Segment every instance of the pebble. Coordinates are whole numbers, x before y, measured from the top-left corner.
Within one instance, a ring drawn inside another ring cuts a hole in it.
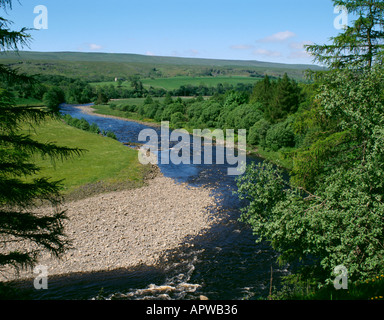
[[[124,268],[129,268],[143,263],[150,266],[156,265],[165,251],[175,249],[189,240],[185,239],[201,234],[218,220],[207,208],[216,204],[209,188],[196,188],[175,182],[171,179],[159,174],[153,179],[149,180],[147,185],[139,189],[120,191],[100,195],[64,204],[62,208],[67,210],[68,219],[65,223],[65,233],[72,242],[72,249],[68,250],[60,259],[54,258],[49,254],[45,252],[39,256],[38,264],[48,266],[48,275],[61,275],[82,272],[91,272]],[[0,281],[35,277],[31,270],[21,270],[18,275],[10,269],[0,273]],[[31,249],[31,245],[25,244],[25,249]],[[40,210],[50,210],[48,207]],[[7,250],[11,249],[8,245]]]

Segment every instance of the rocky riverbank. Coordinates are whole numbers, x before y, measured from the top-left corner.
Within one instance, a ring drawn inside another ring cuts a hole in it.
[[[49,275],[62,275],[71,273],[86,272],[107,271],[124,268],[129,268],[141,264],[156,265],[162,254],[167,250],[174,249],[183,244],[187,236],[199,235],[209,228],[218,219],[210,213],[209,208],[216,205],[209,188],[195,188],[182,184],[177,184],[172,179],[159,175],[148,181],[148,185],[141,188],[107,193],[76,201],[69,202],[63,205],[63,209],[67,210],[68,221],[65,222],[65,232],[72,243],[73,248],[67,251],[60,259],[54,258],[47,254],[42,254],[39,259],[39,264],[47,266]],[[0,281],[13,280],[17,278],[13,272],[1,272]],[[31,270],[20,272],[18,279],[35,277]]]

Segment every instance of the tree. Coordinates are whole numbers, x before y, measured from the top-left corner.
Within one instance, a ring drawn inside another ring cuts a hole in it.
[[[384,129],[384,83],[383,68],[380,62],[383,46],[383,2],[370,0],[362,1],[350,0],[346,1],[334,1],[334,5],[345,5],[350,12],[358,16],[352,27],[347,27],[342,34],[332,39],[334,44],[321,46],[315,45],[308,47],[308,51],[313,53],[316,60],[327,64],[332,70],[318,78],[314,88],[316,92],[315,96],[293,123],[293,128],[303,136],[300,147],[293,154],[293,168],[289,173],[289,179],[283,178],[283,172],[268,163],[248,166],[246,173],[238,180],[238,194],[245,202],[241,217],[242,221],[250,224],[259,241],[268,240],[281,255],[280,260],[292,262],[301,261],[303,266],[309,267],[311,277],[315,277],[320,285],[334,280],[332,272],[336,266],[343,265],[347,267],[349,280],[364,280],[383,273],[384,239],[383,200],[384,194]]]
[[[275,123],[286,119],[288,115],[296,112],[299,106],[300,102],[300,93],[301,89],[297,84],[297,82],[289,78],[286,72],[283,77],[277,81],[273,94],[269,100],[269,104],[264,107],[265,116],[270,122]]]
[[[97,95],[97,100],[95,101],[96,105],[100,105],[107,104],[109,100],[107,96],[102,92],[99,91]]]
[[[384,3],[380,0],[333,0],[334,6],[345,6],[350,14],[355,14],[357,17],[352,26],[347,26],[344,31],[337,36],[330,39],[334,43],[323,45],[310,45],[306,46],[308,52],[314,56],[315,60],[324,64],[331,69],[348,68],[360,69],[365,68],[369,69],[379,60],[383,53],[384,45]]]
[[[17,268],[29,266],[33,266],[37,261],[38,253],[43,250],[47,250],[56,256],[62,254],[68,246],[69,242],[64,233],[63,222],[66,218],[65,212],[59,210],[57,206],[60,202],[60,181],[52,181],[48,178],[37,178],[33,177],[41,170],[33,162],[33,156],[38,155],[54,159],[65,159],[80,154],[81,150],[57,146],[52,143],[41,143],[33,139],[21,129],[35,126],[50,118],[55,117],[53,113],[46,110],[29,107],[17,107],[10,93],[6,90],[0,88],[0,232],[2,240],[0,254],[0,267],[11,265]],[[30,36],[24,33],[25,29],[19,32],[10,31],[6,26],[10,23],[1,17],[0,34],[0,49],[17,49],[17,45],[23,45]],[[28,77],[20,75],[4,66],[0,66],[0,76],[10,81],[20,82],[31,81]],[[44,213],[38,208],[41,203],[48,203],[52,205],[52,212]],[[0,0],[0,5],[4,8],[11,8],[11,0]],[[8,249],[7,244],[11,243],[15,249]],[[27,244],[33,244],[33,250]]]
[[[262,147],[266,147],[266,141],[265,143],[267,133],[270,128],[270,125],[268,121],[267,121],[263,118],[255,123],[250,129],[249,131],[249,135],[248,140],[251,145],[259,145]]]
[[[294,134],[291,126],[291,122],[288,118],[288,121],[280,122],[270,127],[266,134],[265,139],[265,144],[267,148],[273,151],[277,151],[282,148],[287,147],[293,147],[295,144]]]
[[[56,113],[60,112],[59,111],[59,105],[64,102],[65,102],[65,94],[63,90],[59,87],[51,87],[43,96],[43,101],[46,107],[50,110]]]
[[[268,240],[281,255],[281,260],[291,262],[299,259],[308,263],[312,271],[316,270],[317,281],[324,284],[328,280],[332,280],[332,270],[339,265],[347,266],[349,280],[363,280],[383,273],[384,239],[383,201],[384,193],[384,119],[384,74],[381,66],[375,66],[370,72],[358,73],[349,70],[326,75],[316,97],[316,101],[319,105],[318,112],[322,113],[324,121],[332,120],[333,125],[307,148],[299,151],[295,161],[297,170],[291,173],[290,181],[284,179],[282,171],[267,163],[249,166],[246,172],[238,181],[239,197],[247,201],[242,212],[242,221],[249,223],[258,237],[258,241]],[[309,191],[305,183],[313,175]]]
[[[135,93],[137,97],[142,97],[144,90],[143,84],[139,76],[135,75],[136,76],[132,76],[129,78],[131,82],[131,87],[133,88],[134,92]]]
[[[265,111],[271,100],[273,93],[274,88],[273,83],[272,84],[268,75],[265,75],[264,79],[256,84],[253,89],[250,99],[251,102],[258,102],[262,104],[263,108],[262,110]]]

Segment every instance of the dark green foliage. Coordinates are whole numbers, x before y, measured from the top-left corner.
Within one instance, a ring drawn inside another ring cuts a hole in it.
[[[143,97],[145,93],[144,86],[143,88],[143,84],[140,80],[140,77],[136,75],[130,77],[131,86],[133,90],[133,96],[131,97],[138,98]]]
[[[61,88],[57,87],[51,87],[43,96],[43,101],[46,107],[50,110],[56,113],[58,113],[60,104],[65,102],[65,94],[64,92]]]
[[[170,122],[174,128],[181,128],[185,125],[186,121],[186,118],[184,114],[180,112],[175,112],[177,113],[172,114],[170,121]]]
[[[263,106],[262,109],[264,111],[266,107],[270,104],[273,94],[274,86],[272,82],[271,84],[270,77],[266,75],[263,80],[258,83],[258,84],[254,86],[252,94],[250,98],[251,102],[259,102]]]
[[[0,249],[0,267],[13,266],[17,269],[23,267],[31,267],[37,263],[37,256],[40,251],[47,251],[56,256],[60,256],[69,246],[69,242],[64,233],[63,222],[66,218],[65,212],[58,209],[61,181],[52,181],[48,178],[33,178],[34,174],[41,170],[32,162],[35,155],[51,158],[52,161],[67,159],[75,155],[79,155],[81,150],[57,146],[52,143],[41,143],[34,140],[21,129],[32,129],[34,125],[39,124],[47,119],[52,117],[58,106],[64,99],[61,91],[53,88],[43,95],[48,107],[44,110],[30,107],[15,107],[14,95],[6,89],[0,88],[0,231],[2,242]],[[9,21],[0,17],[0,43],[1,51],[18,49],[18,45],[24,45],[30,38],[25,28],[20,31],[11,31],[8,27]],[[21,89],[35,83],[35,81],[7,67],[0,65],[0,72],[1,78],[6,87],[13,87],[19,84]],[[52,205],[51,212],[42,213],[38,206],[42,203]],[[0,0],[0,6],[4,8],[11,8],[12,0]],[[27,244],[33,244],[36,249],[29,249]],[[13,248],[9,247],[9,243],[13,245]]]
[[[384,87],[383,70],[380,62],[382,50],[382,23],[384,6],[382,1],[351,1],[334,1],[335,4],[346,5],[351,13],[357,13],[357,20],[333,41],[332,45],[319,46],[315,45],[309,48],[317,60],[324,62],[333,69],[328,73],[316,74],[314,86],[302,86],[305,100],[300,102],[298,112],[289,117],[291,130],[295,135],[296,148],[292,154],[293,169],[289,172],[290,180],[283,179],[282,172],[268,164],[249,166],[245,174],[238,181],[240,199],[246,200],[242,215],[242,221],[249,223],[260,241],[268,240],[280,254],[280,261],[301,261],[302,268],[297,269],[302,280],[311,279],[311,287],[323,286],[322,290],[308,296],[316,299],[365,299],[382,297],[382,286],[355,285],[358,281],[363,284],[366,279],[374,279],[384,274],[384,235],[383,205],[384,187],[384,130]],[[347,292],[332,292],[333,269],[340,264],[347,268],[351,289]],[[265,145],[274,147],[270,136],[279,137],[285,123],[280,121],[268,130]],[[255,142],[258,138],[256,127],[250,135]],[[280,115],[271,119],[280,119]]]
[[[383,261],[384,221],[382,217],[384,210],[383,204],[384,148],[383,114],[384,110],[383,79],[382,69],[373,67],[372,71],[359,74],[347,71],[326,75],[316,98],[318,117],[308,119],[315,123],[320,122],[315,127],[328,129],[317,134],[308,147],[296,150],[293,169],[289,183],[282,178],[282,172],[266,164],[258,167],[250,166],[245,175],[239,179],[239,196],[249,201],[243,212],[242,219],[250,224],[260,239],[268,240],[281,254],[281,260],[289,261],[312,258],[312,269],[317,271],[315,275],[318,281],[323,282],[332,279],[333,268],[339,265],[345,265],[348,269],[350,280],[366,279],[383,273],[384,269]],[[306,115],[311,118],[311,112]]]
[[[111,131],[103,131],[103,135],[107,137],[112,139],[117,140],[117,138],[115,134]]]
[[[271,126],[268,130],[265,136],[265,140],[264,144],[266,148],[270,149],[273,151],[277,151],[282,148],[289,147],[295,147],[295,136],[291,126],[291,121],[284,121],[286,122],[281,122]]]
[[[179,102],[176,102],[166,105],[162,113],[162,120],[165,121],[170,121],[172,115],[179,112],[183,114],[185,114],[185,109],[183,104]]]
[[[266,136],[268,131],[270,127],[271,126],[269,122],[264,119],[262,119],[258,121],[250,128],[248,139],[248,143],[252,145],[259,145],[264,148],[267,147],[266,140]]]
[[[90,124],[83,118],[79,119],[78,118],[74,118],[68,114],[62,117],[65,122],[69,125],[79,129],[97,134],[103,133],[101,134],[105,136],[116,140],[118,140],[116,136],[113,132],[109,131],[104,131],[102,132],[98,126],[94,123]]]
[[[80,80],[75,80],[75,81],[69,84],[65,89],[65,100],[67,103],[74,104],[81,104],[88,103],[94,99],[95,93],[92,87],[85,82]]]
[[[300,102],[300,89],[295,81],[290,80],[286,74],[285,74],[283,78],[278,80],[276,84],[275,83],[274,93],[270,99],[268,104],[265,108],[264,112],[265,112],[266,119],[274,123],[284,120],[288,115],[296,112],[299,106]]]
[[[76,154],[80,154],[80,150],[58,147],[51,143],[39,143],[33,140],[27,135],[20,132],[20,126],[28,123],[32,125],[44,121],[50,114],[39,109],[27,107],[15,107],[7,92],[1,89],[0,100],[0,120],[1,124],[0,139],[0,230],[5,245],[8,241],[21,244],[24,240],[37,244],[37,250],[29,251],[20,246],[20,250],[9,251],[2,249],[0,255],[0,266],[12,265],[18,268],[33,265],[36,261],[36,254],[41,250],[47,250],[56,255],[60,255],[68,247],[68,243],[64,236],[62,223],[65,218],[65,212],[52,210],[52,214],[42,215],[36,207],[39,201],[47,201],[56,206],[60,200],[60,181],[51,181],[47,178],[31,179],[27,182],[22,177],[29,177],[41,170],[34,165],[32,159],[35,154],[39,154],[44,157],[49,157],[53,160],[58,159],[66,159]]]
[[[295,113],[303,99],[302,98],[301,89],[296,81],[289,78],[287,74],[284,74],[283,78],[280,78],[276,81],[270,81],[269,77],[265,76],[264,80],[256,84],[251,95],[250,100],[252,102],[256,102],[260,103],[261,107],[260,109],[264,112],[264,116],[270,123],[276,123],[284,120],[291,114]]]
[[[102,92],[98,92],[97,96],[97,100],[95,102],[96,104],[101,105],[103,104],[107,104],[109,100],[107,96],[107,95]]]

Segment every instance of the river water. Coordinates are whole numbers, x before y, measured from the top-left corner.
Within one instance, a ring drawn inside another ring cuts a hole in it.
[[[194,186],[212,186],[214,195],[221,204],[220,210],[213,209],[215,214],[225,217],[221,223],[213,227],[206,233],[187,241],[188,244],[173,252],[168,252],[158,268],[142,266],[127,270],[68,276],[49,280],[49,289],[31,292],[31,298],[38,299],[171,299],[195,300],[203,295],[212,300],[233,300],[266,298],[270,290],[271,274],[273,288],[279,288],[281,276],[288,274],[287,268],[278,265],[276,261],[277,256],[267,243],[255,244],[256,239],[248,226],[238,221],[241,204],[233,193],[236,189],[235,177],[227,174],[228,164],[217,165],[214,160],[212,165],[172,165],[158,165],[165,176],[173,178],[177,182],[184,182]],[[137,142],[140,130],[150,128],[139,123],[85,114],[72,106],[64,105],[61,112],[77,118],[84,118],[90,123],[96,123],[100,129],[113,131],[121,143]],[[261,162],[259,158],[247,157],[247,163],[252,161]]]

